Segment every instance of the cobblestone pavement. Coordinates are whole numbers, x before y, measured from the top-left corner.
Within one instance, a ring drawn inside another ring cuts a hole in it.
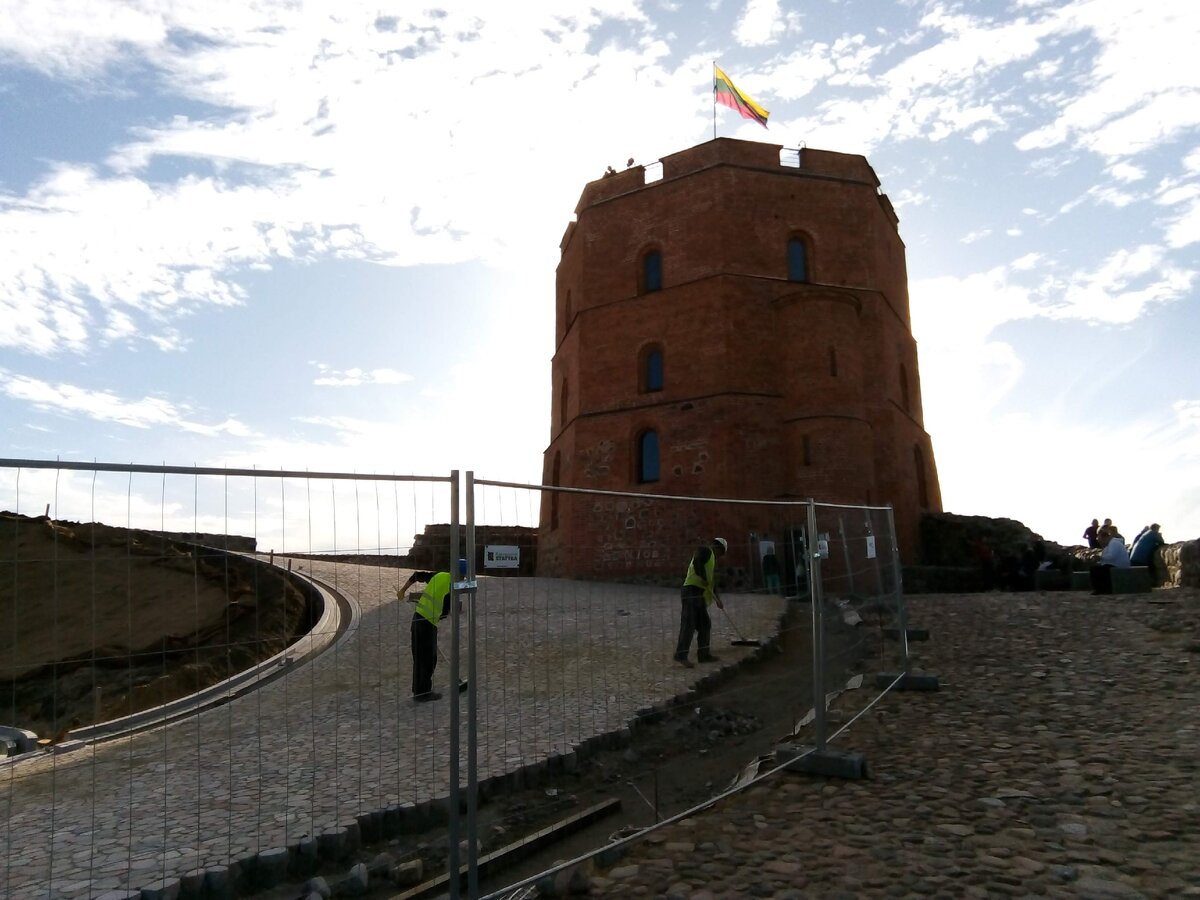
[[[882,699],[832,745],[866,754],[869,779],[843,782],[783,772],[634,844],[614,866],[591,875],[593,896],[682,898],[1041,897],[1123,898],[1200,896],[1200,590],[1168,589],[1148,595],[1102,598],[1076,593],[909,597],[913,625],[931,629],[930,643],[915,644],[916,670],[939,675],[940,692],[894,694]],[[835,702],[848,711],[866,704],[849,691]]]
[[[80,898],[210,870],[217,877],[230,863],[344,827],[362,814],[448,795],[449,699],[419,705],[410,698],[409,626],[413,607],[394,599],[397,570],[295,560],[295,565],[352,597],[360,612],[355,628],[324,655],[258,690],[178,724],[57,754],[16,761],[0,768],[0,898]],[[478,598],[479,774],[481,779],[564,753],[593,735],[619,730],[639,710],[684,692],[710,669],[683,669],[670,661],[680,615],[677,589],[522,578],[481,579]],[[778,629],[782,600],[760,597],[726,597],[743,630],[766,636]],[[714,643],[727,644],[733,633],[724,619],[714,621]],[[446,691],[449,665],[443,660],[435,673],[435,688]],[[751,649],[723,652],[723,665],[734,664]],[[443,653],[451,646],[445,621],[439,643]]]

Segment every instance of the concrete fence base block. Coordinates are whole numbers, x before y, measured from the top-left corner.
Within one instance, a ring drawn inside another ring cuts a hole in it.
[[[598,851],[595,856],[596,864],[602,868],[607,869],[617,864],[625,855],[627,851],[627,845],[605,847]]]
[[[286,880],[289,867],[290,854],[286,848],[272,848],[259,853],[255,866],[257,889],[262,890],[274,887]]]
[[[886,688],[896,680],[895,690],[906,691],[936,691],[941,689],[937,675],[925,673],[910,673],[901,675],[901,673],[878,673],[875,682],[877,688]]]
[[[907,640],[910,642],[927,642],[930,638],[930,633],[928,629],[924,628],[908,627],[906,630]],[[884,637],[891,640],[898,640],[900,635],[900,629],[895,627],[883,628]]]
[[[361,862],[352,867],[347,875],[338,882],[335,888],[335,894],[340,897],[347,896],[352,897],[363,896],[368,892],[370,885],[370,878],[367,866]]]
[[[567,752],[562,755],[562,766],[564,771],[568,773],[574,773],[578,771],[579,765],[579,757],[576,751],[572,750]]]
[[[390,881],[398,887],[414,886],[420,883],[424,876],[423,862],[419,857],[396,865],[390,872]]]
[[[367,866],[367,870],[372,879],[387,879],[389,874],[396,864],[394,857],[390,853],[382,852],[375,856]]]
[[[788,764],[786,771],[852,780],[858,780],[866,777],[866,760],[862,753],[833,750],[827,747],[823,750],[791,744],[779,744],[776,749],[775,756],[777,764]]]
[[[176,878],[163,878],[142,887],[140,893],[141,900],[178,900],[181,888],[180,880]]]
[[[333,892],[326,880],[319,875],[308,880],[304,886],[304,891],[306,896],[315,894],[324,900],[328,898],[332,897]]]

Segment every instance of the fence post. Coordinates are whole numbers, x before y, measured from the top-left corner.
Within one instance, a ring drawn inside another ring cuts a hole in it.
[[[452,470],[450,478],[451,512],[449,559],[448,570],[451,574],[450,606],[451,635],[449,705],[450,709],[449,736],[449,821],[447,871],[447,884],[451,900],[460,898],[460,864],[459,860],[460,818],[459,754],[460,742],[459,695],[457,687],[459,680],[460,660],[459,637],[459,593],[457,586],[460,541],[459,528],[459,470]]]
[[[468,897],[472,899],[479,897],[478,871],[477,810],[477,712],[477,590],[473,589],[468,592],[468,672],[467,715],[468,731],[467,754],[468,779],[467,790],[467,835]],[[475,486],[473,470],[467,470],[465,483],[466,529],[466,551],[467,569],[465,577],[469,585],[476,582]],[[451,688],[457,692],[457,685]]]
[[[894,571],[894,589],[897,608],[897,623],[901,644],[903,660],[903,673],[906,677],[910,674],[911,666],[909,653],[906,605],[903,597],[901,563],[895,526],[893,509],[890,504],[887,508],[888,525],[892,543],[892,559]]]
[[[823,598],[820,573],[821,561],[819,550],[814,551],[811,536],[817,534],[815,502],[810,497],[807,508],[807,532],[810,538],[806,543],[808,562],[809,592],[812,609],[813,679],[815,745],[818,753],[825,751],[827,732],[824,679]]]

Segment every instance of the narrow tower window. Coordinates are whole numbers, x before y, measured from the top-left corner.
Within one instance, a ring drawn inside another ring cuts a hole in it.
[[[638,461],[637,482],[642,483],[655,482],[659,480],[660,472],[659,442],[657,433],[651,429],[642,433],[638,439]]]
[[[798,237],[791,237],[788,242],[787,252],[788,272],[788,280],[794,282],[805,282],[809,281],[808,272],[807,248],[803,239]]]
[[[656,250],[650,250],[643,256],[642,265],[642,293],[648,293],[662,290],[662,262],[661,253]]]
[[[560,429],[566,426],[568,419],[567,405],[569,397],[568,380],[564,377],[561,383],[560,390],[560,412],[559,425]]]
[[[837,353],[835,348],[831,346],[829,349],[829,372],[832,377],[838,377],[838,366]]]
[[[643,351],[641,370],[641,385],[642,392],[655,392],[663,390],[664,384],[664,370],[663,353],[660,347],[654,345]]]
[[[812,447],[810,435],[804,435],[802,441],[802,458],[804,466],[812,466]]]
[[[910,412],[910,402],[908,378],[906,367],[901,363],[899,371],[899,379],[902,407],[906,412]]]

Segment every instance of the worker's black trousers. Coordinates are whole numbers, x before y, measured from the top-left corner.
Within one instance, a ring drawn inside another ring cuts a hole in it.
[[[412,692],[414,696],[432,691],[432,679],[437,660],[437,627],[422,616],[414,614],[411,626],[411,644],[413,664]]]
[[[675,659],[686,659],[689,653],[693,635],[697,636],[698,657],[704,659],[710,655],[711,618],[708,613],[703,591],[689,586],[684,588],[681,597],[681,618],[679,635],[675,655]]]

